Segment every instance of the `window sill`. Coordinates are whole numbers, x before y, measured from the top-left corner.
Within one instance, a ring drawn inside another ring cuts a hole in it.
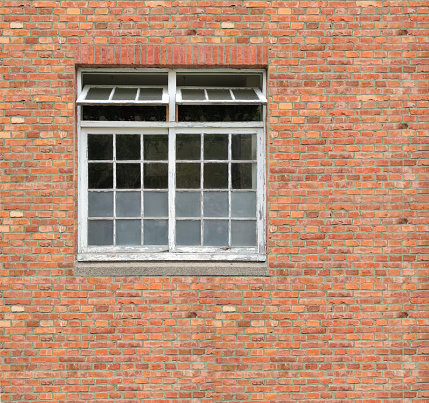
[[[138,276],[241,276],[264,277],[269,276],[269,270],[266,262],[261,263],[257,262],[158,262],[76,262],[74,266],[74,275],[85,277],[115,277]]]

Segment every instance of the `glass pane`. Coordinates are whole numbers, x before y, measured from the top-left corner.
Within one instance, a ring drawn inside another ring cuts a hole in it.
[[[204,246],[228,246],[228,221],[222,220],[204,220]]]
[[[88,192],[88,217],[113,217],[113,192]]]
[[[256,192],[233,192],[231,195],[232,198],[231,203],[231,213],[232,217],[256,217]]]
[[[182,99],[185,100],[205,100],[205,94],[203,89],[183,89],[181,90],[182,94]]]
[[[168,217],[168,196],[167,192],[144,192],[144,217]]]
[[[140,164],[121,164],[117,163],[116,166],[116,184],[117,188],[124,189],[135,189],[141,187],[141,179]]]
[[[207,89],[207,92],[209,100],[232,100],[232,98],[229,90],[225,89]]]
[[[204,188],[209,189],[224,189],[228,188],[228,164],[218,163],[208,163],[204,165]]]
[[[256,160],[256,136],[254,135],[241,134],[232,135],[232,159],[237,160]]]
[[[178,121],[208,122],[212,122],[216,121],[221,122],[227,122],[262,121],[262,108],[260,104],[252,105],[212,105],[203,104],[199,105],[178,105]]]
[[[86,100],[108,100],[111,92],[113,88],[96,88],[92,87],[94,88],[90,88],[85,99]]]
[[[113,221],[109,220],[92,221],[88,221],[88,245],[113,245]]]
[[[198,217],[201,215],[200,196],[201,196],[199,192],[176,192],[176,217]]]
[[[253,89],[234,89],[233,91],[234,97],[238,100],[259,100],[259,98]]]
[[[176,160],[199,160],[201,155],[201,138],[199,134],[195,135],[183,134],[177,134],[176,139]]]
[[[116,135],[116,160],[140,160],[140,135]]]
[[[95,106],[87,105],[83,105],[83,120],[102,121],[166,121],[166,106],[118,105],[99,105]]]
[[[228,160],[228,135],[222,134],[205,134],[204,137],[204,160]]]
[[[231,240],[232,246],[256,246],[256,221],[231,221]]]
[[[232,173],[232,189],[256,189],[256,164],[246,163],[237,163],[232,165],[231,169]]]
[[[176,221],[176,244],[180,246],[184,246],[199,245],[201,244],[201,230],[200,226],[201,222],[199,221]]]
[[[168,220],[144,220],[144,245],[168,245]]]
[[[136,98],[137,92],[137,88],[116,88],[112,98],[112,100],[125,100],[134,101]]]
[[[116,220],[116,245],[141,245],[141,220]]]
[[[228,210],[228,192],[204,192],[204,217],[229,217]]]
[[[168,189],[168,165],[165,163],[150,163],[144,165],[144,187],[147,189]]]
[[[176,187],[179,189],[195,189],[200,188],[200,163],[176,163]]]
[[[168,160],[168,135],[144,135],[144,160]]]
[[[113,189],[113,164],[109,163],[88,163],[88,185],[89,189]]]
[[[116,215],[119,217],[137,217],[141,216],[141,196],[140,192],[117,192],[116,195]]]
[[[161,101],[162,99],[162,95],[163,89],[161,88],[142,88],[141,87],[140,92],[138,99],[140,101],[148,101],[152,100],[157,101]]]
[[[113,160],[113,135],[88,135],[88,160]]]

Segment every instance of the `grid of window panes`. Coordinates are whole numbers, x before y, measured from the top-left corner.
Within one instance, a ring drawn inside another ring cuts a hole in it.
[[[256,134],[224,133],[209,132],[198,134],[177,133],[176,138],[176,246],[233,247],[256,246],[257,239],[256,206]]]
[[[156,134],[88,134],[88,245],[125,246],[168,246],[168,136]]]

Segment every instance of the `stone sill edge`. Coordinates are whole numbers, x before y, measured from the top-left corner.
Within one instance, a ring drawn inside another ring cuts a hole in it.
[[[74,266],[74,275],[84,277],[108,277],[163,276],[202,276],[215,277],[224,276],[269,277],[269,272],[268,264],[265,262],[261,263],[249,262],[244,263],[214,262],[131,262],[124,263],[110,262],[76,262]]]

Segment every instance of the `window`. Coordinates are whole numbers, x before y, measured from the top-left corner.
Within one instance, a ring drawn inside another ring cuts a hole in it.
[[[77,100],[79,124],[79,261],[130,260],[226,260],[265,261],[265,147],[264,120],[266,99],[264,95],[265,79],[262,71],[141,71],[135,71],[83,70],[79,75],[80,92]]]

